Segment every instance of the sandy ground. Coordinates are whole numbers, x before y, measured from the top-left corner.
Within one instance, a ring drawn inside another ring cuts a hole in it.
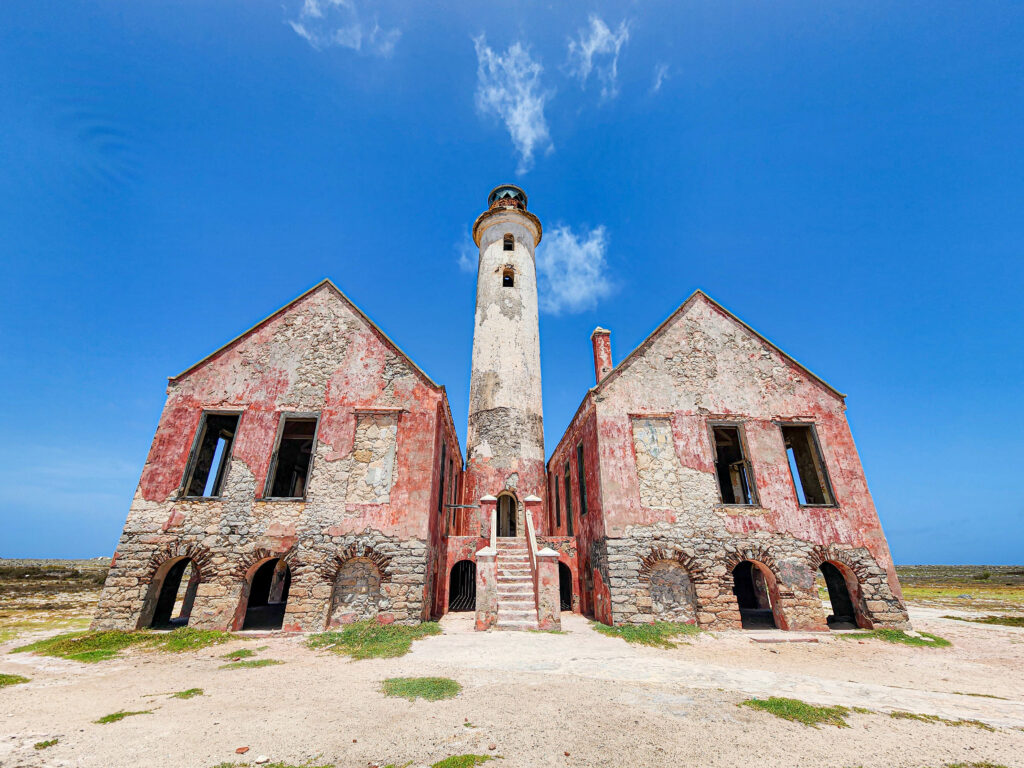
[[[446,616],[443,635],[417,642],[409,655],[397,659],[357,661],[305,648],[301,636],[276,635],[183,655],[131,651],[114,660],[91,665],[25,654],[0,655],[0,672],[26,675],[31,683],[0,689],[0,766],[149,767],[204,768],[266,755],[275,761],[343,766],[426,765],[453,754],[480,753],[503,756],[499,766],[815,766],[901,768],[983,761],[1024,768],[1024,630],[943,620],[939,609],[911,610],[916,629],[943,635],[955,644],[947,649],[918,648],[836,637],[773,632],[708,634],[674,650],[644,648],[598,634],[579,616],[562,616],[568,634],[473,632],[467,614]],[[850,728],[809,727],[736,705],[747,697],[789,696],[815,703],[866,707],[877,713],[850,715]],[[463,692],[452,701],[413,702],[382,696],[379,683],[388,676],[448,676],[462,683]],[[228,649],[263,646],[258,657],[282,660],[283,665],[241,670],[218,670]],[[997,731],[893,719],[884,713],[894,709],[985,721]],[[103,726],[92,721],[121,709],[155,711]],[[189,700],[170,699],[166,693],[199,686],[206,694]],[[57,746],[38,752],[33,743],[59,737]],[[0,647],[0,652],[34,638],[24,636]],[[251,747],[244,757],[234,754],[241,745]],[[812,639],[819,642],[757,642]]]

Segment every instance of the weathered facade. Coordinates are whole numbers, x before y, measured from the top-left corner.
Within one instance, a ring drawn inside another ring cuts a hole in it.
[[[454,610],[475,611],[477,629],[558,628],[562,609],[581,612],[611,624],[682,620],[717,629],[759,626],[812,630],[849,626],[905,626],[908,614],[844,413],[844,397],[699,291],[617,366],[613,366],[609,331],[598,328],[592,337],[596,381],[545,466],[535,257],[543,230],[520,188],[496,187],[472,232],[480,251],[465,469],[443,386],[436,385],[328,280],[321,283],[169,382],[167,401],[103,592],[94,627],[126,629],[188,625],[204,628],[319,630],[359,620],[414,623]],[[814,584],[823,576],[833,608],[830,617]]]

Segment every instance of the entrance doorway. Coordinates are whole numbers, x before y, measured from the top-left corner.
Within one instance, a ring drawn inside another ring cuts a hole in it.
[[[290,570],[286,562],[280,557],[263,562],[252,576],[245,615],[242,629],[255,629],[274,630],[282,629],[291,579]]]
[[[510,494],[503,494],[498,499],[498,537],[515,537],[517,534],[516,526],[517,510],[517,502],[515,497]]]
[[[733,571],[733,592],[736,597],[741,617],[741,624],[744,629],[755,629],[776,628],[767,581],[761,570],[750,561],[741,561]]]
[[[559,576],[560,610],[572,610],[572,575],[570,569],[565,563],[559,562],[558,566]]]
[[[821,574],[824,578],[832,610],[832,614],[827,617],[827,622],[830,629],[856,629],[858,626],[853,602],[843,574],[836,566],[829,562],[823,562],[820,567]]]
[[[475,611],[476,606],[476,569],[474,561],[464,560],[456,563],[453,567],[450,574],[448,600],[448,611],[455,612]]]
[[[188,625],[199,582],[199,572],[192,560],[186,557],[164,565],[158,572],[150,588],[150,593],[147,599],[147,607],[155,598],[155,605],[152,610],[151,618],[145,624],[148,611],[144,608],[143,621],[146,626],[158,629],[171,629]]]

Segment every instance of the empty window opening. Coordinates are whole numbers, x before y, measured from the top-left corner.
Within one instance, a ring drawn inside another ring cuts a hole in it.
[[[184,482],[185,495],[191,497],[217,497],[221,495],[230,457],[231,447],[239,418],[239,414],[204,414],[200,429],[200,435]]]
[[[741,561],[733,571],[733,593],[736,597],[741,617],[741,624],[744,629],[776,628],[767,580],[763,572],[750,561]]]
[[[301,498],[305,496],[317,422],[316,418],[299,418],[289,417],[285,419],[275,458],[269,497],[276,498]]]
[[[497,535],[500,537],[516,537],[517,509],[517,503],[515,497],[509,494],[504,494],[498,498],[498,530]]]
[[[514,271],[512,267],[507,267],[503,270],[502,283],[502,287],[514,287]]]
[[[577,464],[578,476],[579,498],[579,507],[581,517],[586,515],[588,511],[585,474],[584,455],[584,448],[582,442],[577,445]]]
[[[781,428],[786,449],[790,470],[800,505],[817,505],[830,506],[835,503],[824,462],[821,455],[813,427],[809,425],[783,425]]]
[[[564,498],[566,518],[567,528],[569,536],[573,536],[573,525],[572,502],[571,490],[570,465],[566,460],[564,467]]]
[[[559,490],[559,485],[557,475],[556,475],[552,485],[555,504],[555,521],[556,533],[560,531],[561,527],[561,520],[562,516],[561,511],[561,500]]]
[[[199,571],[189,558],[182,558],[169,565],[162,578],[156,577],[150,587],[150,596],[147,602],[155,599],[152,617],[145,625],[153,628],[166,629],[187,626],[193,606],[199,582]],[[144,606],[143,617],[149,611]]]
[[[747,505],[756,504],[756,495],[754,489],[752,469],[746,456],[739,427],[735,426],[713,425],[712,432],[715,454],[716,469],[722,501],[726,504]]]
[[[244,620],[242,629],[253,629],[276,630],[282,628],[291,581],[290,569],[284,559],[276,558],[264,562],[253,575],[250,584]]]
[[[572,576],[571,571],[565,563],[559,562],[558,566],[559,578],[560,610],[565,611],[572,611]]]
[[[858,629],[854,604],[844,575],[841,570],[830,562],[823,562],[819,569],[816,584],[820,597],[827,594],[831,609],[831,614],[827,616],[827,622],[830,629]]]
[[[503,251],[514,251],[514,238],[512,234],[505,234],[503,240]]]
[[[476,607],[476,566],[474,562],[467,560],[463,560],[456,563],[451,570],[449,582],[448,607],[449,612],[457,612],[474,611]]]

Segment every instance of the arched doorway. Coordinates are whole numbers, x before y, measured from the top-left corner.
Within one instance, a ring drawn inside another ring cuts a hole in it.
[[[456,563],[451,570],[449,579],[448,606],[449,612],[475,611],[476,607],[476,564],[469,560],[463,560]]]
[[[274,558],[266,561],[259,566],[251,577],[245,614],[242,629],[256,629],[273,630],[280,629],[283,625],[291,578],[290,570],[286,562],[280,558]]]
[[[777,628],[774,616],[768,578],[762,568],[750,561],[744,560],[733,569],[733,593],[736,597],[741,617],[741,624],[744,629],[752,629]]]
[[[188,625],[200,578],[199,570],[190,558],[183,557],[165,562],[157,571],[152,580],[139,624],[140,628],[171,629]]]
[[[565,563],[559,561],[558,565],[559,579],[560,610],[565,611],[572,611],[572,576],[571,571]]]
[[[498,509],[497,518],[498,526],[497,537],[514,537],[518,534],[516,529],[518,505],[515,496],[509,493],[505,493],[498,497]]]
[[[830,629],[854,629],[858,628],[854,604],[843,572],[833,563],[826,561],[821,564],[819,571],[824,580],[832,610],[832,614],[827,617],[827,622]]]

